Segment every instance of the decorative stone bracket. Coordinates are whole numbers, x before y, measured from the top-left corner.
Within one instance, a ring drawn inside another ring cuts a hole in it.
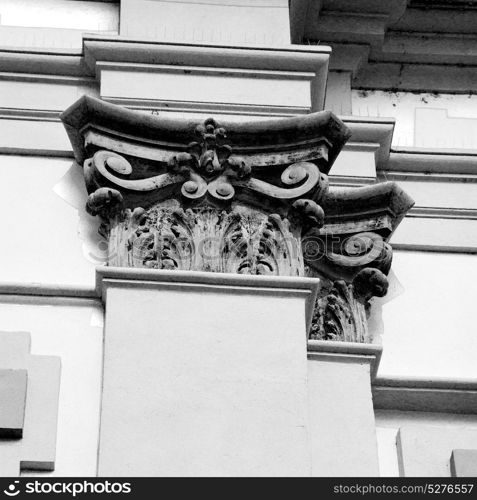
[[[338,189],[329,187],[327,174],[350,134],[346,126],[329,111],[300,117],[249,123],[217,123],[212,117],[201,123],[146,115],[88,97],[84,97],[63,113],[62,118],[74,149],[76,160],[83,165],[88,194],[87,212],[102,219],[100,231],[109,241],[108,264],[113,266],[292,276],[319,276],[324,282],[323,293],[318,300],[311,336],[315,338],[368,342],[366,311],[370,297],[385,295],[387,288],[386,275],[390,268],[392,253],[387,241],[413,202],[395,183],[384,183],[362,188]]]

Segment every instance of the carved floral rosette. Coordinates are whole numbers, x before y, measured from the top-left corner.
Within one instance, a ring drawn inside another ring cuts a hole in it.
[[[392,182],[362,188],[341,190],[329,187],[327,174],[349,135],[349,130],[331,113],[323,112],[295,118],[249,123],[220,123],[210,118],[201,123],[148,116],[85,96],[62,115],[77,161],[83,164],[88,196],[86,208],[90,214],[101,218],[101,231],[109,241],[109,265],[264,275],[299,276],[319,276],[323,281],[322,293],[318,299],[311,338],[368,342],[366,315],[370,297],[385,294],[392,254],[387,240],[413,202]]]

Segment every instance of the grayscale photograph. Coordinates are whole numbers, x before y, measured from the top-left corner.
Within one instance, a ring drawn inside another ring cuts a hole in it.
[[[0,497],[58,494],[68,497],[103,494],[145,497],[146,478],[316,478],[317,492],[335,495],[477,493],[477,252],[477,0],[0,0],[0,203],[3,212],[0,253]]]

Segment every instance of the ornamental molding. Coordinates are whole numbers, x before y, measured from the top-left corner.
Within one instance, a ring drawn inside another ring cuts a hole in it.
[[[88,197],[86,210],[101,219],[100,231],[109,242],[109,266],[120,267],[302,277],[320,277],[323,288],[317,300],[311,338],[369,342],[366,318],[370,297],[385,295],[392,254],[388,240],[414,202],[395,183],[386,182],[358,188],[338,188],[329,186],[328,175],[334,161],[350,136],[350,129],[329,111],[285,119],[236,123],[209,118],[201,122],[148,115],[84,96],[61,116],[74,150],[76,161],[83,165]]]

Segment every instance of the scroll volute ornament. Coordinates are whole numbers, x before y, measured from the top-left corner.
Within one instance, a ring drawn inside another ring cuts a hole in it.
[[[192,200],[203,198],[207,192],[213,197],[223,201],[230,200],[236,193],[229,179],[245,179],[251,175],[251,167],[242,159],[237,157],[230,159],[232,152],[231,146],[225,144],[226,132],[224,128],[218,126],[214,119],[208,118],[203,125],[196,126],[196,131],[199,141],[191,142],[187,147],[188,152],[173,156],[169,159],[168,168],[171,173],[190,178],[182,184],[181,192],[183,196]]]

